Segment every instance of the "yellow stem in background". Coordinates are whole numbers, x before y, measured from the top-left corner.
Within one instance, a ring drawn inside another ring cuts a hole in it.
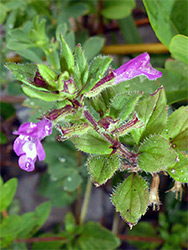
[[[159,43],[148,43],[146,44],[129,44],[111,45],[107,45],[103,47],[102,53],[105,54],[110,54],[123,55],[130,54],[147,52],[151,54],[160,54],[169,53],[169,51],[163,44]]]

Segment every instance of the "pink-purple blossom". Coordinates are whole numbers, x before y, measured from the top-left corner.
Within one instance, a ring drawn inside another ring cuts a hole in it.
[[[39,161],[41,161],[45,159],[45,152],[41,142],[42,139],[52,133],[52,122],[46,119],[44,119],[36,123],[28,122],[23,124],[19,127],[18,131],[14,132],[14,134],[19,135],[14,142],[13,147],[13,149],[15,152],[19,157],[18,163],[21,169],[22,169],[29,172],[34,170],[37,157],[38,157]]]
[[[112,71],[111,73],[103,78],[98,82],[96,84],[91,90],[91,91],[95,90],[100,86],[104,85],[112,80],[114,81],[110,84],[113,85],[111,86],[119,84],[121,82],[129,80],[133,78],[141,75],[145,75],[149,80],[155,80],[161,77],[163,73],[153,68],[150,62],[150,57],[148,53],[144,53],[140,55],[129,61],[125,63],[117,69]]]
[[[120,82],[129,80],[135,77],[140,75],[144,75],[150,80],[156,80],[156,79],[161,77],[162,75],[163,74],[159,71],[153,68],[150,62],[150,57],[148,53],[144,53],[140,55],[124,64],[120,67],[114,71],[113,71],[115,78],[113,83],[116,84],[120,83]]]

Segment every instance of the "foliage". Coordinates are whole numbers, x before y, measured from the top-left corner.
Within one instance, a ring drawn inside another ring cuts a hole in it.
[[[111,0],[74,1],[70,0],[63,1],[37,0],[24,1],[2,0],[0,7],[2,12],[0,20],[5,33],[1,40],[2,61],[13,74],[7,74],[2,65],[1,88],[11,95],[27,95],[23,105],[30,108],[30,123],[42,118],[51,120],[57,132],[45,140],[44,145],[46,156],[47,171],[40,176],[40,184],[38,192],[50,201],[39,206],[35,211],[21,215],[15,214],[4,216],[12,201],[17,188],[17,179],[12,179],[0,186],[3,191],[0,199],[2,247],[12,246],[26,250],[26,244],[18,240],[28,239],[33,236],[40,238],[61,237],[53,242],[34,242],[31,249],[65,249],[116,249],[120,243],[117,237],[97,223],[91,222],[81,225],[76,224],[74,216],[69,212],[64,219],[65,231],[46,234],[39,231],[50,213],[50,206],[62,207],[72,204],[77,199],[78,191],[82,194],[85,189],[86,181],[88,174],[96,187],[102,186],[111,179],[114,183],[114,177],[121,176],[113,189],[111,200],[116,209],[131,228],[135,225],[151,204],[159,205],[158,182],[154,182],[160,174],[168,174],[175,182],[171,191],[182,193],[182,183],[187,183],[188,179],[187,167],[188,163],[187,147],[188,127],[187,85],[188,55],[188,38],[185,9],[187,5],[186,0],[158,1],[143,0],[144,5],[152,27],[159,40],[168,48],[171,55],[159,69],[162,73],[162,77],[152,81],[142,75],[114,84],[115,72],[110,64],[117,66],[111,56],[99,55],[105,43],[105,37],[102,33],[111,22],[112,19],[116,19],[123,37],[127,43],[141,43],[142,39],[135,24],[132,12],[136,4],[134,0],[121,1]],[[178,249],[186,241],[184,224],[172,224],[170,215],[166,210],[159,218],[159,226],[155,228],[146,222],[140,222],[129,235],[156,237],[158,234],[165,242],[161,249]],[[8,121],[16,114],[13,105],[1,102],[1,116],[3,121]],[[160,245],[159,243],[133,244],[140,249],[157,249]],[[2,127],[0,133],[0,143],[6,145],[9,140]],[[18,63],[7,59],[12,52]],[[117,37],[110,30],[109,35],[118,43]],[[87,21],[90,17],[96,21],[97,26]],[[156,57],[151,55],[151,61],[158,65]],[[182,213],[178,219],[186,216]],[[126,73],[132,75],[131,70]]]
[[[40,234],[39,238],[56,237],[57,240],[55,240],[52,242],[45,242],[33,243],[32,249],[46,249],[46,247],[55,247],[55,249],[61,249],[62,246],[83,249],[87,249],[89,243],[90,249],[95,249],[101,247],[111,249],[115,249],[120,243],[119,239],[109,231],[101,226],[97,223],[93,222],[89,222],[81,226],[77,226],[74,217],[70,212],[66,214],[65,221],[65,231],[62,231],[57,234]],[[25,213],[20,216],[16,214],[12,214],[7,216],[3,218],[0,225],[1,233],[1,247],[4,249],[9,246],[17,247],[22,249],[26,249],[26,245],[23,241],[27,242],[27,240],[37,233],[42,226],[45,222],[49,215],[50,211],[50,202],[46,202],[38,206],[34,212]],[[3,195],[10,198],[7,200],[1,197],[1,212],[8,208],[16,191],[16,187],[17,183],[16,179],[12,179],[3,184],[2,179],[1,180],[1,190],[3,190]]]
[[[30,65],[29,64],[21,65],[10,63],[6,64],[6,67],[11,70],[19,80],[23,83],[22,87],[24,92],[32,98],[37,98],[48,102],[52,102],[56,101],[61,104],[60,109],[55,109],[45,114],[46,117],[55,123],[60,133],[60,140],[65,140],[71,137],[73,142],[78,149],[90,154],[94,154],[88,161],[88,168],[94,182],[98,186],[102,184],[112,177],[113,173],[119,169],[123,170],[126,161],[127,169],[136,173],[127,178],[124,183],[130,182],[131,188],[137,191],[134,195],[140,194],[138,200],[142,200],[145,204],[140,204],[140,209],[138,209],[138,203],[132,192],[128,193],[123,188],[123,183],[116,188],[112,197],[112,201],[115,206],[129,225],[135,225],[140,217],[146,212],[149,200],[149,194],[147,185],[138,173],[142,170],[152,173],[161,171],[165,171],[172,168],[183,168],[184,162],[178,155],[188,148],[184,140],[187,135],[187,123],[178,117],[182,115],[187,122],[187,107],[181,108],[169,116],[167,124],[167,107],[165,94],[163,86],[152,94],[141,97],[140,93],[137,94],[126,91],[121,97],[120,95],[111,100],[110,88],[103,90],[103,86],[113,86],[113,80],[107,81],[112,84],[107,85],[105,81],[101,80],[101,84],[98,83],[103,76],[108,67],[111,60],[109,57],[98,57],[93,60],[89,68],[80,44],[72,54],[71,50],[62,35],[60,34],[61,46],[60,63],[62,72],[60,76],[54,71],[44,64]],[[57,179],[61,176],[64,189],[71,192],[77,189],[81,182],[78,171],[69,169],[68,174],[64,167],[65,174],[61,171],[60,175],[55,169],[50,170]],[[130,152],[120,143],[118,138],[125,136],[130,130],[135,143],[135,152]],[[87,105],[93,108],[97,119],[94,118],[84,106],[87,99]],[[182,122],[180,130],[174,118],[177,116],[177,122]],[[124,204],[132,204],[125,211]],[[60,158],[55,153],[53,162]],[[133,214],[129,215],[129,211],[134,211]],[[100,92],[103,94],[103,98],[100,97]],[[127,93],[128,97],[123,98]],[[96,100],[100,98],[100,102]],[[128,184],[124,185],[127,188]]]
[[[157,242],[147,242],[135,241],[129,240],[129,243],[139,249],[158,249],[160,246],[160,249],[181,249],[186,247],[187,236],[186,232],[187,228],[187,211],[181,210],[178,201],[174,201],[171,193],[169,193],[165,200],[165,205],[166,209],[163,213],[159,213],[158,222],[158,227],[154,226],[152,223],[146,222],[141,222],[135,226],[134,230],[129,231],[128,235],[133,236],[150,238],[154,238],[160,240]]]

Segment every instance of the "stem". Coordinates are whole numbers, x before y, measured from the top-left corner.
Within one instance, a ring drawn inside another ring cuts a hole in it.
[[[89,176],[88,179],[87,184],[85,192],[84,200],[81,212],[80,219],[80,225],[82,225],[84,223],[87,212],[88,205],[91,191],[92,185],[92,183]]]
[[[117,236],[120,240],[125,241],[131,240],[133,241],[150,242],[154,242],[163,244],[164,242],[165,241],[161,238],[149,237],[137,236],[121,235],[117,235]],[[65,242],[68,239],[64,237],[55,236],[51,236],[53,237],[44,237],[38,238],[22,239],[18,239],[13,242],[16,243],[22,243],[22,242],[26,243],[43,242],[63,241]],[[186,241],[185,243],[181,243],[181,245],[186,246]]]
[[[85,109],[84,114],[85,118],[92,124],[96,132],[102,136],[105,140],[111,144],[112,144],[112,146],[119,150],[119,156],[120,154],[123,158],[126,157],[130,162],[131,163],[135,164],[136,162],[136,155],[133,153],[129,152],[129,150],[122,144],[118,141],[112,138],[109,134],[104,132],[100,132],[100,129],[97,122],[90,113],[86,110]]]
[[[118,231],[119,219],[119,214],[116,212],[114,212],[114,216],[113,220],[112,231],[113,234],[117,235]]]

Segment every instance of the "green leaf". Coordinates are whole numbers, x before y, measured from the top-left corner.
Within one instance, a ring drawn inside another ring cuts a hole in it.
[[[22,225],[22,221],[20,216],[16,215],[12,215],[8,216],[2,220],[2,224],[0,225],[1,237],[10,237],[11,235],[12,239],[14,239],[18,236],[17,235],[21,229]]]
[[[4,65],[15,75],[17,79],[28,85],[30,85],[30,81],[33,79],[34,79],[37,69],[37,65],[31,63],[25,64],[8,63]],[[36,88],[38,87],[32,86]]]
[[[134,19],[131,13],[130,15],[123,19],[118,20],[118,25],[119,23],[120,30],[126,42],[127,43],[129,44],[142,43],[142,39],[139,32],[134,20]]]
[[[110,179],[119,167],[120,164],[119,159],[117,155],[113,154],[114,155],[100,156],[90,156],[87,161],[89,174],[91,175],[92,180],[97,187],[103,184],[109,179]]]
[[[28,238],[35,234],[42,226],[48,217],[50,212],[51,206],[50,202],[45,202],[38,206],[34,212],[32,212],[26,213],[21,216],[22,221],[22,225],[21,230],[18,236],[18,238]]]
[[[0,110],[0,114],[4,120],[6,120],[10,118],[16,114],[16,112],[14,106],[12,104],[3,102],[0,102],[0,108],[1,106]]]
[[[72,52],[74,50],[75,44],[75,36],[74,32],[70,32],[66,34],[64,38],[66,43],[67,43],[71,50]]]
[[[50,199],[51,204],[56,207],[61,207],[61,208],[73,203],[77,196],[77,192],[68,192],[64,190],[62,181],[57,180],[57,178],[51,177],[48,174],[44,174],[40,180],[39,194],[49,199]]]
[[[46,112],[48,110],[56,108],[56,103],[54,102],[52,103],[40,100],[41,99],[32,98],[28,98],[23,102],[23,106],[31,108],[30,109],[30,114],[31,114],[28,121],[31,122],[37,122],[39,117],[42,117]]]
[[[146,9],[150,22],[158,38],[163,44],[169,48],[169,45],[172,38],[176,35],[180,33],[180,34],[187,35],[188,31],[187,30],[187,12],[185,11],[187,8],[187,0],[180,0],[182,1],[176,0],[167,1],[159,0],[157,1],[143,0],[144,5]]]
[[[75,167],[76,169],[78,164],[77,161],[77,152],[74,146],[70,141],[66,141],[62,143],[50,140],[53,138],[48,137],[44,143],[43,145],[46,153],[45,163],[46,161],[48,165],[48,171],[52,178],[57,180],[63,178],[64,178],[74,173],[75,169]],[[51,136],[55,137],[55,134]],[[71,155],[71,157],[67,156]]]
[[[59,57],[59,53],[55,48],[51,50],[50,49],[48,53],[46,53],[47,63],[48,61],[48,63],[51,67],[52,68],[58,72],[60,71],[60,62]]]
[[[11,178],[13,179],[8,180],[3,186],[1,189],[0,204],[0,211],[6,210],[11,203],[16,191],[17,187],[17,179],[15,178]]]
[[[101,115],[99,116],[112,115],[107,113],[109,113],[110,106],[113,99],[115,95],[115,92],[112,87],[110,87],[105,89],[100,93],[101,94],[89,99],[90,103],[90,104],[97,113]]]
[[[78,137],[72,137],[72,139],[71,139],[77,148],[82,151],[87,153],[103,155],[106,154],[110,154],[112,151],[111,147],[110,149],[111,144],[105,141],[99,134],[92,130],[89,130],[88,133]]]
[[[164,89],[162,88],[163,89],[158,89],[155,93],[145,98],[141,101],[138,104],[135,109],[136,114],[139,119],[143,124],[143,126],[137,129],[132,131],[132,135],[136,142],[138,144],[140,140],[143,141],[143,139],[148,137],[149,135],[156,134],[160,134],[164,128],[166,124],[167,118],[166,99]]]
[[[75,67],[73,75],[75,83],[78,89],[81,90],[82,86],[84,86],[86,84],[88,77],[88,66],[87,61],[80,45],[78,44],[75,49],[74,52],[75,63]]]
[[[117,187],[114,191],[111,198],[112,202],[115,206],[118,213],[119,211],[121,215],[130,226],[136,225],[141,216],[144,215],[148,206],[149,198],[149,194],[147,184],[145,180],[140,176],[136,174],[132,174],[128,177],[119,185]]]
[[[175,151],[171,148],[170,149],[170,145],[169,141],[162,137],[158,135],[155,135],[144,141],[142,145],[139,148],[138,164],[141,169],[148,172],[154,172],[164,170],[173,165],[176,164],[178,157]]]
[[[187,80],[188,80],[188,75],[187,73],[188,69],[188,65],[183,62],[179,60],[173,60],[175,59],[169,60],[171,59],[167,60],[166,59],[165,65],[165,69],[172,71],[180,75]],[[185,84],[186,86],[186,83]]]
[[[72,213],[71,212],[67,212],[67,214],[66,214],[64,219],[65,229],[67,232],[72,233],[74,231],[76,224],[75,219]]]
[[[65,15],[67,19],[71,17],[74,18],[82,16],[88,13],[89,9],[88,11],[88,7],[87,4],[84,3],[74,2],[74,4],[72,4],[67,8],[66,9],[64,13],[64,15]]]
[[[35,242],[32,244],[32,248],[30,249],[35,250],[45,250],[49,249],[58,250],[62,248],[63,240],[51,241],[52,242],[48,241],[43,241],[41,240],[40,242],[40,238],[48,238],[59,237],[57,236],[61,237],[61,235],[59,235],[51,233],[44,233],[46,234],[42,234],[37,237],[39,240],[39,242]],[[23,250],[19,248],[17,248],[20,250]]]
[[[59,94],[54,94],[50,92],[45,89],[44,89],[41,91],[40,89],[38,90],[32,87],[26,85],[22,85],[23,92],[30,97],[35,98],[41,99],[41,100],[50,102],[57,101],[59,99],[61,99],[61,96],[57,95]]]
[[[112,19],[120,19],[125,17],[129,15],[131,15],[130,14],[132,10],[135,6],[135,1],[133,0],[128,0],[124,1],[120,0],[120,1],[109,0],[105,0],[104,3],[105,4],[103,9],[102,11],[102,15],[107,18]]]
[[[52,87],[57,88],[57,83],[55,82],[57,79],[57,74],[51,69],[46,65],[44,64],[38,64],[37,66],[40,74],[45,81],[46,81],[48,85]]]
[[[6,6],[2,3],[0,3],[1,14],[0,17],[0,24],[1,26],[4,22],[6,18],[7,14],[7,10]]]
[[[174,57],[179,59],[186,63],[187,65],[188,63],[188,37],[186,36],[181,35],[177,35],[173,37],[170,43],[169,48],[170,51]]]
[[[170,141],[175,149],[184,150],[188,149],[187,140],[188,142],[188,106],[182,106],[170,115],[168,120],[166,132],[166,136]]]
[[[68,71],[70,74],[74,72],[74,58],[70,48],[66,42],[65,41],[62,35],[60,34],[61,53],[60,58],[61,71]]]
[[[177,72],[177,70],[170,68],[172,69],[160,69],[161,73],[162,71],[162,77],[157,81],[162,85],[164,86],[165,91],[168,105],[183,100],[187,100],[187,93],[188,89],[187,82],[187,77],[185,77],[185,73],[187,69],[186,64],[183,65],[185,66],[182,65],[181,71]]]
[[[20,55],[22,57],[26,58],[26,59],[35,63],[42,63],[42,61],[40,57],[34,52],[30,49],[23,49],[21,50],[16,50],[16,54]]]
[[[1,145],[4,144],[8,143],[9,140],[8,139],[6,135],[7,134],[4,134],[1,130],[0,133],[0,143]]]
[[[120,240],[113,234],[108,230],[100,226],[98,223],[94,222],[88,222],[82,227],[82,231],[81,234],[78,239],[75,249],[77,249],[77,245],[78,245],[78,249],[84,250],[88,250],[88,249],[92,250],[101,249],[105,249],[112,250],[117,248],[120,244]]]
[[[91,37],[84,42],[83,46],[83,50],[85,53],[87,60],[90,61],[96,56],[97,56],[102,49],[104,45],[104,40],[105,42],[104,38],[99,37],[97,36],[93,36],[95,37]]]
[[[27,32],[24,32],[24,30],[20,28],[16,28],[14,29],[13,29],[8,32],[10,37],[11,37],[11,41],[12,40],[25,43],[30,43],[30,39],[28,37]]]
[[[63,37],[64,37],[66,33],[68,28],[66,23],[65,22],[63,23],[58,24],[58,26],[57,26],[55,34],[56,34],[56,40],[58,40],[60,36],[61,33]]]
[[[89,91],[94,87],[97,82],[101,80],[104,74],[107,70],[112,60],[112,58],[107,56],[99,56],[95,58],[94,58],[90,65],[89,71],[89,75],[88,80],[86,86],[81,93],[84,93]]]
[[[142,95],[142,93],[133,93],[125,92],[123,93],[118,94],[111,100],[111,104],[110,111],[109,115],[116,119],[118,119],[125,120],[128,116],[134,109],[139,99]]]
[[[64,190],[71,192],[77,189],[81,183],[82,181],[82,180],[77,170],[75,168],[73,172],[72,170],[72,173],[64,179],[63,186],[64,186]]]
[[[140,222],[133,228],[135,229],[131,230],[128,231],[128,235],[131,236],[140,237],[157,238],[157,233],[151,223],[147,222]],[[152,250],[157,249],[160,245],[161,243],[154,242],[150,242],[144,241],[146,242],[140,241],[128,240],[129,244],[130,244],[138,249],[143,249],[148,250],[148,249]]]

